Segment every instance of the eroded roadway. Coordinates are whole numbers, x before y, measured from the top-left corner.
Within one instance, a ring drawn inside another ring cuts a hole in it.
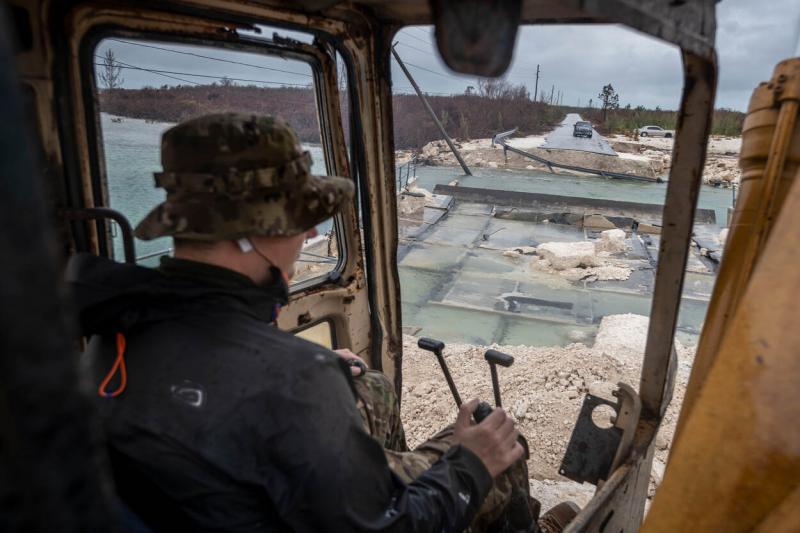
[[[573,136],[573,127],[576,122],[583,120],[579,114],[575,113],[569,113],[560,125],[546,136],[545,143],[539,148],[549,149],[572,150],[584,151],[613,156],[618,155],[611,147],[606,139],[602,136],[593,128],[593,136],[589,138]]]

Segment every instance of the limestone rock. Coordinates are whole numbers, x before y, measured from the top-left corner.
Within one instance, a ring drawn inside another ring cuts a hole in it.
[[[537,252],[539,256],[547,260],[552,268],[556,270],[562,270],[579,267],[595,266],[599,265],[594,243],[586,241],[578,242],[555,242],[543,243],[537,247]]]
[[[611,229],[600,232],[600,240],[595,242],[596,252],[608,252],[612,254],[626,251],[629,248],[625,241],[626,236],[625,231],[618,229]]]

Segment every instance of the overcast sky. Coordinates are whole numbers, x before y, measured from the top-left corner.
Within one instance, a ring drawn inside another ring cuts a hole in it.
[[[562,91],[564,105],[586,105],[591,97],[595,101],[603,85],[611,82],[620,96],[620,103],[675,110],[679,104],[682,81],[680,59],[677,48],[618,26],[539,26],[521,28],[511,67],[505,77],[510,83],[525,84],[533,95],[537,63],[540,67],[539,92]],[[717,39],[720,75],[716,106],[745,111],[752,90],[761,81],[768,80],[777,61],[797,55],[800,33],[800,0],[723,0],[717,7],[718,22]],[[204,48],[140,41],[138,45],[107,39],[99,45],[97,54],[102,56],[109,47],[126,67],[122,72],[123,86],[128,88],[211,82],[222,76],[234,79],[236,83],[269,86],[284,84],[307,85],[311,81],[309,67],[299,62]],[[454,74],[439,60],[430,27],[404,28],[397,37],[397,50],[424,91],[444,94],[463,93],[469,85],[477,86],[477,79]],[[396,92],[411,92],[410,85],[393,60],[393,85]],[[134,68],[162,71],[156,73]],[[162,48],[147,48],[143,44]]]

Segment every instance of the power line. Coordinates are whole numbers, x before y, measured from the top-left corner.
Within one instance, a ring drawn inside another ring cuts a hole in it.
[[[167,78],[168,78],[187,83],[197,85],[201,85],[198,83],[190,80],[186,80],[181,78],[157,72],[147,69],[141,69]],[[139,68],[128,64],[121,61],[115,60],[116,63],[118,63],[126,68]],[[104,57],[97,55],[94,56],[105,61]],[[98,66],[106,67],[107,63],[103,63]],[[96,62],[95,65],[99,65]]]
[[[429,55],[432,53],[429,51],[424,50],[408,44],[398,40],[398,44],[418,51]]]
[[[425,67],[420,66],[404,61],[406,65],[432,73],[446,78],[451,78],[458,79],[457,77],[432,70]]]
[[[119,68],[124,69],[145,71],[157,74],[165,74],[189,76],[195,77],[215,79],[221,80],[226,79],[231,81],[235,81],[251,83],[257,83],[270,84],[284,86],[308,87],[308,84],[303,84],[283,82],[277,82],[262,80],[244,79],[225,76],[204,75],[200,74],[162,70],[150,69],[141,67],[129,66],[120,66]],[[106,66],[104,63],[95,63],[96,66]],[[189,80],[181,80],[185,82]]]
[[[425,32],[427,31],[420,29],[422,28],[414,27],[409,27],[405,29],[408,29],[412,31],[416,31],[420,33],[421,35],[425,35],[426,37],[430,37],[430,32]]]
[[[307,77],[312,77],[312,75],[305,73],[294,72],[266,66],[252,64],[231,60],[217,58],[196,53],[176,50],[142,43],[131,42],[118,39],[109,39],[109,40],[126,44],[159,50],[179,54],[192,56],[210,60],[239,65],[289,74]]]
[[[437,95],[450,96],[455,93],[450,93],[430,91],[421,91],[427,94],[432,94]],[[404,90],[413,91],[413,88],[408,86],[393,86],[393,89],[398,90]],[[396,93],[399,94],[408,94],[412,95],[414,93]]]
[[[406,33],[403,35],[411,38],[428,45],[431,45],[431,41],[422,39],[413,35],[409,33]]]

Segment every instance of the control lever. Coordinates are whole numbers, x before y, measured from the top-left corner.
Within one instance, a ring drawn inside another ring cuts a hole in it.
[[[514,362],[513,356],[504,353],[493,349],[490,349],[485,352],[484,357],[489,364],[496,407],[502,407],[501,400],[499,381],[496,366],[500,365],[507,368],[511,366]]]
[[[462,404],[462,401],[456,387],[445,361],[442,353],[446,345],[441,341],[431,338],[423,337],[418,340],[418,346],[422,349],[434,353],[438,361],[455,401],[457,406],[460,408]]]
[[[443,352],[445,345],[442,341],[425,337],[421,337],[418,342],[418,346],[422,349],[434,353],[438,361],[452,394],[459,409],[463,403],[444,359]],[[491,406],[485,402],[480,402],[473,414],[473,416],[477,423],[481,422],[494,411]]]

